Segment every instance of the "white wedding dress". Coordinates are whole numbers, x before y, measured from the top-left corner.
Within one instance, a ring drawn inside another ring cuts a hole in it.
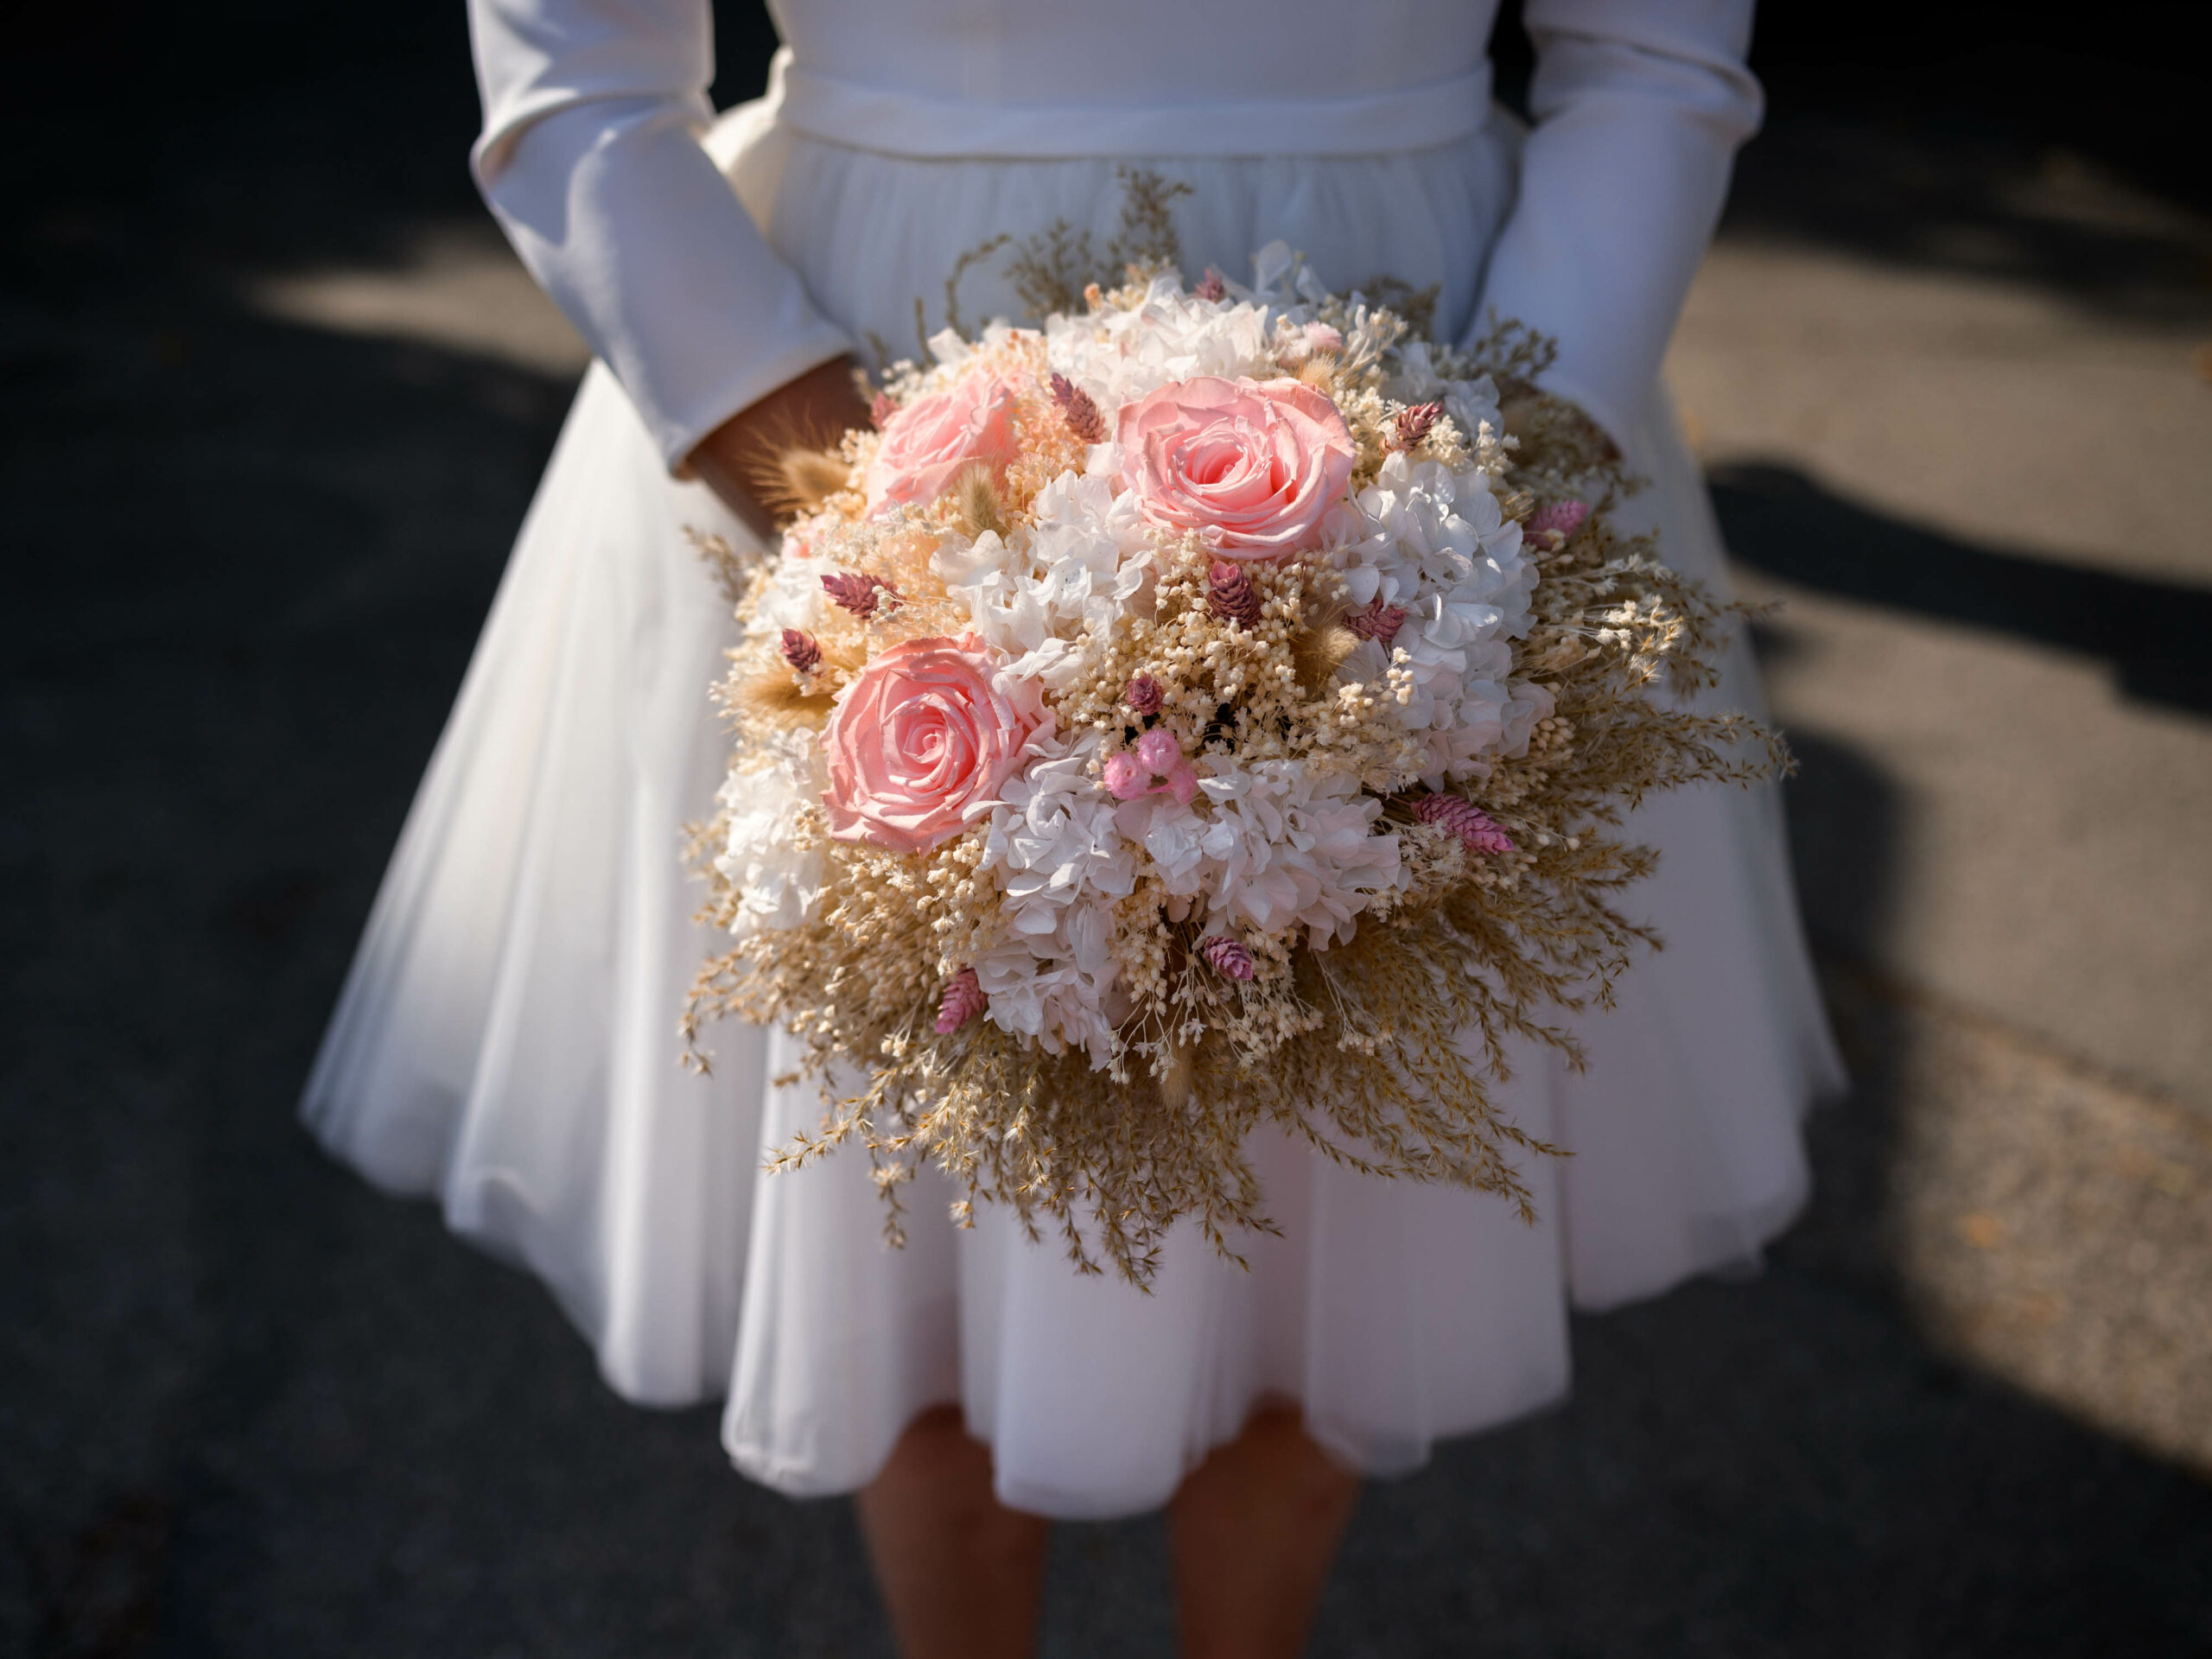
[[[1248,1273],[1179,1230],[1150,1296],[1110,1277],[1084,1278],[988,1210],[963,1233],[926,1176],[910,1198],[910,1243],[893,1252],[860,1150],[798,1174],[760,1176],[761,1157],[819,1112],[810,1090],[768,1084],[789,1063],[779,1039],[735,1027],[715,1033],[711,1079],[679,1070],[676,1017],[696,963],[714,949],[678,860],[679,826],[709,811],[723,748],[705,694],[732,626],[683,529],[743,533],[702,487],[671,477],[696,439],[779,383],[844,351],[913,353],[918,296],[934,330],[954,260],[990,236],[1068,223],[1109,234],[1131,158],[1193,188],[1174,209],[1186,267],[1243,273],[1258,245],[1284,238],[1335,287],[1382,275],[1440,289],[1438,329],[1461,334],[1493,307],[1560,338],[1555,385],[1603,421],[1653,486],[1633,504],[1689,572],[1722,581],[1715,527],[1656,385],[1656,365],[1759,99],[1739,60],[1750,22],[1745,0],[1531,0],[1540,57],[1530,134],[1492,111],[1484,54],[1491,7],[1448,0],[1132,0],[1114,8],[949,0],[785,0],[777,16],[787,44],[766,99],[714,118],[706,0],[472,0],[487,117],[477,173],[519,251],[597,349],[403,836],[305,1096],[306,1117],[328,1147],[387,1189],[440,1195],[454,1228],[544,1277],[626,1397],[670,1405],[728,1393],[727,1446],[746,1472],[794,1495],[850,1491],[869,1480],[916,1412],[958,1402],[1011,1503],[1060,1516],[1149,1509],[1268,1395],[1300,1402],[1311,1432],[1352,1466],[1382,1474],[1417,1466],[1433,1442],[1542,1407],[1567,1387],[1567,1304],[1606,1307],[1755,1257],[1804,1197],[1800,1110],[1840,1077],[1802,947],[1772,794],[1703,790],[1656,800],[1635,824],[1664,859],[1637,903],[1668,940],[1622,984],[1618,1011],[1582,1021],[1588,1071],[1531,1052],[1505,1093],[1523,1127],[1574,1152],[1530,1171],[1542,1219],[1529,1229],[1488,1196],[1356,1177],[1281,1139],[1257,1148],[1278,1236],[1251,1241]],[[961,288],[969,323],[1015,305],[987,269]],[[1757,696],[1740,649],[1720,702]]]

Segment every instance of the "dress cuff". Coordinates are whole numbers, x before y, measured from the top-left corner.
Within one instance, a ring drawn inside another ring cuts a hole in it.
[[[747,357],[724,383],[717,383],[683,410],[655,410],[632,395],[672,477],[684,479],[692,476],[688,458],[699,444],[726,421],[813,368],[850,353],[851,343],[842,332],[825,321],[769,358]]]

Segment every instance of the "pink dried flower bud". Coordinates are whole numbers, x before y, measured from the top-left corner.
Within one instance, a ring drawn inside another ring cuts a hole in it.
[[[1129,680],[1122,697],[1125,705],[1138,715],[1148,715],[1159,712],[1164,702],[1163,690],[1152,676],[1141,674]]]
[[[1514,850],[1514,842],[1503,830],[1479,808],[1461,798],[1442,794],[1427,794],[1416,804],[1415,812],[1421,822],[1435,824],[1456,835],[1470,850],[1496,855]]]
[[[1409,451],[1418,447],[1444,413],[1444,406],[1440,403],[1431,402],[1410,406],[1400,411],[1394,420],[1395,448]]]
[[[791,668],[801,672],[810,671],[818,666],[823,654],[818,643],[812,635],[801,630],[787,628],[781,634],[781,655]]]
[[[1182,758],[1179,746],[1173,734],[1164,729],[1156,728],[1144,734],[1136,742],[1134,751],[1137,759],[1152,775],[1163,776],[1172,772]]]
[[[1303,332],[1305,346],[1308,354],[1332,353],[1342,352],[1344,343],[1344,336],[1337,327],[1324,322],[1314,321],[1306,324]]]
[[[1141,762],[1130,753],[1123,753],[1110,756],[1103,766],[1103,781],[1108,791],[1119,800],[1131,800],[1147,792],[1150,776]]]
[[[1169,792],[1179,805],[1190,806],[1198,791],[1200,779],[1196,768],[1186,760],[1179,760],[1159,789]]]
[[[1256,627],[1261,619],[1262,600],[1242,566],[1225,560],[1215,560],[1209,568],[1208,609],[1214,614],[1245,628]]]
[[[1083,442],[1095,444],[1107,441],[1108,429],[1094,399],[1088,392],[1077,386],[1063,374],[1056,372],[1051,376],[1050,385],[1054,398],[1070,430]]]
[[[897,411],[899,407],[886,392],[877,391],[872,399],[869,414],[871,423],[879,429],[882,429]]]
[[[950,1035],[983,1011],[988,1004],[973,967],[963,967],[945,982],[934,1028],[937,1035]]]
[[[878,613],[880,598],[888,596],[894,603],[899,596],[889,586],[874,575],[839,573],[822,575],[821,582],[825,591],[835,603],[857,618],[867,620]]]
[[[1225,278],[1217,269],[1208,267],[1200,281],[1192,290],[1193,297],[1205,302],[1215,302],[1225,299],[1227,291]]]
[[[1570,542],[1591,515],[1590,504],[1578,499],[1568,498],[1541,505],[1524,524],[1524,537],[1554,551]]]
[[[1254,977],[1255,969],[1249,952],[1241,942],[1226,936],[1211,936],[1201,941],[1198,948],[1201,954],[1216,972],[1230,980],[1249,981]]]
[[[1409,614],[1403,607],[1386,605],[1379,594],[1367,607],[1343,616],[1343,626],[1359,639],[1373,640],[1387,647],[1391,643]]]

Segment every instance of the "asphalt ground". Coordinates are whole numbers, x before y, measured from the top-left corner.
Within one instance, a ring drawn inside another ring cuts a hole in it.
[[[457,20],[398,10],[370,39],[321,34],[287,73],[236,85],[146,47],[118,99],[0,157],[16,201],[0,296],[6,602],[0,817],[0,1652],[56,1655],[861,1655],[889,1651],[844,1503],[784,1501],[728,1471],[708,1411],[647,1414],[615,1401],[542,1291],[324,1161],[292,1121],[293,1100],[380,871],[573,385],[574,349],[487,237],[458,168],[472,117]],[[1861,110],[1810,81],[1797,111],[1779,96],[1672,364],[1748,587],[1789,602],[1764,635],[1774,700],[1806,760],[1792,798],[1802,877],[1856,1090],[1812,1123],[1817,1197],[1761,1275],[1578,1324],[1575,1397],[1542,1419],[1446,1448],[1426,1472],[1369,1491],[1325,1600],[1313,1650],[1323,1655],[2198,1655],[2212,1650],[2212,1122],[2202,1045],[2206,659],[2190,626],[2206,601],[2204,470],[2158,459],[2199,429],[2192,343],[2209,338],[2199,204],[2140,151],[2058,150],[2038,131]],[[1163,1539],[1151,1522],[1058,1530],[1045,1647],[1052,1655],[1158,1654],[1168,1645]],[[37,73],[97,59],[111,9],[12,62],[19,111],[60,108]],[[2018,462],[2038,397],[2080,437]],[[2012,387],[1975,405],[1978,361]]]

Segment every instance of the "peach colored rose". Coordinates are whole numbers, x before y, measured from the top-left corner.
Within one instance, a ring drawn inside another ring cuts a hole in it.
[[[926,850],[959,832],[972,810],[993,800],[1033,734],[1050,721],[1033,684],[1014,680],[994,666],[980,638],[909,639],[872,659],[840,696],[824,734],[830,786],[823,796],[834,838],[908,852]]]
[[[1198,531],[1210,549],[1230,559],[1264,559],[1286,556],[1311,540],[1324,513],[1344,496],[1353,468],[1355,450],[1344,422],[1325,394],[1296,380],[1254,381],[1201,376],[1159,389],[1121,410],[1116,436],[1123,449],[1122,481],[1136,495],[1142,517],[1164,528]]]
[[[1018,454],[1013,421],[1016,387],[1007,377],[979,369],[946,391],[919,397],[888,416],[865,479],[867,506],[871,512],[893,504],[926,504],[948,493],[963,470],[979,461],[999,472]]]

